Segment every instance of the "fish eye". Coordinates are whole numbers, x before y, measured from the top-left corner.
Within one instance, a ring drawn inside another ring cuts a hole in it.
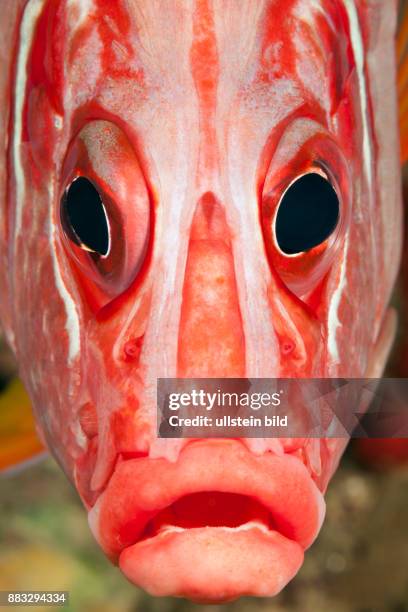
[[[68,238],[83,250],[104,257],[108,256],[110,249],[110,228],[108,216],[101,196],[96,186],[87,177],[81,176],[73,180],[66,190],[61,201],[61,220],[62,226]]]
[[[94,120],[86,123],[70,143],[60,175],[61,190],[59,199],[56,203],[56,218],[61,241],[60,246],[73,274],[83,297],[94,313],[98,312],[121,295],[132,286],[137,290],[147,268],[152,242],[154,213],[148,184],[133,143],[122,130],[112,122],[103,120]]]
[[[284,255],[293,256],[310,250],[326,241],[335,229],[339,221],[340,203],[336,191],[329,180],[317,172],[310,172],[301,176],[291,183],[283,194],[277,208],[274,227],[274,234],[276,242],[280,250]]]

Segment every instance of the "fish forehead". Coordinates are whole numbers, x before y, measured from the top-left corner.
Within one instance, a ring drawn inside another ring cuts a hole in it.
[[[148,154],[160,169],[157,182],[165,185],[173,173],[173,154],[168,142],[179,143],[190,163],[201,182],[215,182],[211,170],[226,172],[220,165],[220,143],[233,115],[236,125],[243,121],[250,135],[242,149],[250,170],[247,182],[253,183],[260,151],[269,133],[277,124],[307,101],[329,124],[334,103],[332,81],[337,81],[339,92],[352,69],[341,38],[336,31],[343,2],[271,1],[235,3],[200,0],[193,2],[108,2],[104,0],[90,0],[48,3],[41,0],[32,0],[26,4],[25,21],[33,36],[43,36],[43,31],[35,33],[35,24],[47,8],[52,7],[55,18],[52,22],[55,40],[46,52],[46,61],[54,74],[63,74],[58,101],[67,122],[78,107],[94,101],[120,118],[141,135]],[[327,58],[342,56],[342,61],[329,63]],[[340,34],[348,36],[343,26]],[[61,51],[52,58],[55,48]]]
[[[193,2],[137,2],[117,3],[114,9],[104,1],[88,0],[84,3],[72,2],[68,4],[66,18],[71,40],[71,51],[66,58],[66,68],[76,85],[75,74],[82,67],[82,74],[94,75],[98,71],[109,77],[106,91],[114,80],[117,91],[121,84],[129,89],[128,98],[134,96],[130,109],[143,114],[143,97],[151,108],[170,100],[175,108],[191,105],[197,96],[202,107],[210,108],[232,100],[238,91],[253,87],[258,108],[276,106],[288,100],[276,98],[271,106],[270,90],[279,90],[279,80],[284,79],[287,86],[309,85],[307,93],[312,93],[319,77],[323,85],[327,84],[327,56],[342,42],[334,30],[338,24],[342,3],[308,2],[304,0],[289,2],[276,1],[244,2],[211,2],[204,0]],[[317,103],[326,106],[330,95],[330,87],[319,86]]]
[[[60,14],[67,27],[67,51],[63,60],[65,73],[61,104],[67,121],[79,106],[94,101],[117,116],[141,136],[156,184],[163,197],[174,190],[174,147],[179,153],[179,183],[202,192],[209,190],[218,192],[227,172],[225,146],[245,159],[245,188],[254,190],[260,154],[271,131],[305,103],[331,129],[331,111],[337,102],[332,82],[337,81],[337,96],[353,67],[344,40],[348,34],[339,17],[344,10],[341,2],[274,1],[222,2],[203,0],[187,2],[119,2],[114,5],[103,0],[87,0],[83,2],[68,2]],[[342,57],[338,64],[329,59]],[[188,177],[188,173],[194,175],[193,185]]]

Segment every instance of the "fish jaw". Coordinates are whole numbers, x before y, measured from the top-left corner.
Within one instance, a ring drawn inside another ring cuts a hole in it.
[[[118,463],[109,483],[88,515],[92,531],[105,552],[119,567],[130,581],[156,596],[181,596],[200,602],[224,602],[243,596],[275,596],[293,578],[302,564],[304,552],[316,538],[323,520],[325,508],[323,497],[303,463],[293,456],[268,453],[256,457],[238,440],[202,440],[192,442],[183,449],[175,463],[162,459],[138,458]]]
[[[131,582],[137,584],[153,595],[158,596],[168,595],[185,597],[198,603],[213,603],[230,601],[246,595],[262,597],[273,596],[279,593],[296,574],[303,562],[303,550],[297,543],[285,538],[275,531],[270,531],[267,535],[255,525],[253,528],[239,529],[229,532],[223,528],[209,527],[170,532],[153,540],[126,548],[121,554],[119,564],[122,571]],[[200,564],[194,563],[194,559],[200,559]]]

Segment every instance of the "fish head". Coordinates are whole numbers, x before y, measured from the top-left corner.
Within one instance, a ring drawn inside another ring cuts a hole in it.
[[[275,595],[294,576],[325,515],[323,495],[346,443],[343,439],[164,440],[156,435],[156,386],[158,378],[293,377],[359,377],[381,373],[393,325],[385,315],[399,260],[401,211],[393,43],[397,3],[347,0],[176,1],[32,0],[5,4],[16,25],[10,37],[9,81],[2,83],[2,100],[10,121],[2,126],[8,148],[3,182],[1,316],[46,443],[76,487],[89,513],[91,529],[104,550],[132,581],[155,595],[182,595],[198,601],[226,601],[242,595]]]

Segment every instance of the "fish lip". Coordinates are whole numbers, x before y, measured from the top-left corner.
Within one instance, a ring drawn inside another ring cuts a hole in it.
[[[119,558],[119,567],[128,580],[142,588],[153,596],[169,596],[184,597],[200,604],[208,604],[225,603],[244,596],[272,597],[278,594],[297,573],[303,561],[304,551],[300,545],[273,530],[266,532],[257,528],[239,529],[230,529],[222,527],[198,527],[170,533],[163,537],[157,536],[128,547],[123,550]]]
[[[89,513],[89,525],[95,537],[107,555],[116,563],[125,549],[140,542],[145,527],[154,516],[187,494],[208,491],[235,493],[253,497],[266,507],[273,517],[277,532],[300,545],[303,550],[309,547],[316,537],[323,521],[325,506],[323,496],[311,478],[308,470],[300,460],[290,455],[279,456],[269,453],[256,457],[239,440],[200,440],[186,446],[175,463],[171,463],[164,459],[151,459],[147,457],[126,460],[118,463],[106,487]],[[159,533],[151,539],[160,537]]]

